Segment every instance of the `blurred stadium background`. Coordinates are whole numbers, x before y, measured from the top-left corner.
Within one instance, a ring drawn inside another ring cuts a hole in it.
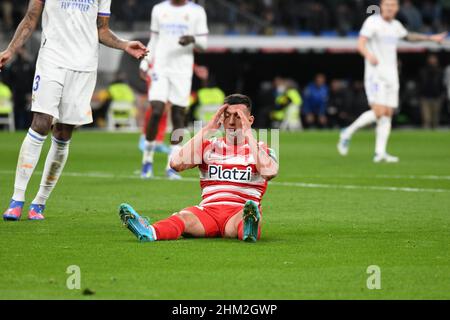
[[[256,103],[257,127],[279,127],[287,117],[296,117],[298,113],[287,114],[286,109],[290,103],[300,106],[303,128],[338,128],[348,125],[364,110],[368,108],[363,86],[363,59],[356,53],[356,42],[359,30],[368,13],[368,8],[379,1],[351,0],[256,0],[252,1],[236,0],[198,0],[207,9],[210,32],[209,49],[196,55],[196,76],[194,80],[192,105],[189,114],[190,121],[198,117],[198,106],[203,103],[197,93],[202,88],[218,88],[225,94],[240,92],[250,95]],[[421,127],[437,126],[434,122],[424,120],[423,113],[431,101],[439,106],[439,126],[448,127],[450,122],[450,43],[440,46],[429,44],[401,44],[400,49],[401,95],[401,108],[394,121],[394,126]],[[139,77],[138,63],[114,50],[102,48],[100,59],[99,80],[93,103],[95,122],[91,127],[108,129],[108,112],[112,99],[108,92],[109,84],[124,80],[134,92],[133,103],[135,110],[128,116],[137,118],[134,130],[142,124],[144,111],[148,105],[146,97],[146,82]],[[35,63],[41,34],[37,32],[15,61],[0,74],[1,81],[11,89],[14,108],[14,123],[16,129],[27,129],[30,122],[29,102]],[[428,33],[448,30],[450,21],[450,0],[434,0],[416,1],[404,0],[399,18],[410,30]],[[125,37],[148,41],[151,8],[158,0],[126,0],[112,2],[112,28]],[[0,0],[0,48],[5,48],[26,9],[28,0]],[[305,104],[313,105],[315,116],[305,114]],[[118,120],[125,115],[113,114],[109,120]]]

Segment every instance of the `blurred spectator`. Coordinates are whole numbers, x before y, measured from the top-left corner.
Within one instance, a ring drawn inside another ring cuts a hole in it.
[[[406,118],[404,122],[412,123],[416,125],[421,124],[422,119],[421,114],[421,110],[420,91],[419,84],[414,80],[407,80],[401,83],[401,87],[400,96],[401,114]]]
[[[328,12],[322,3],[318,1],[310,1],[308,8],[308,13],[306,23],[306,29],[311,30],[315,35],[319,35],[323,31],[329,28],[329,16]]]
[[[440,0],[440,2],[442,9],[442,16],[443,28],[445,29],[449,29],[450,25],[450,0]]]
[[[345,35],[352,30],[354,20],[353,13],[350,9],[349,4],[345,2],[341,2],[336,5],[335,10],[332,10],[336,13],[334,16],[336,29],[339,34],[344,36]]]
[[[31,93],[35,68],[35,64],[33,59],[28,52],[23,48],[18,49],[16,57],[7,70],[8,78],[8,82],[11,86],[13,91],[14,99],[15,123],[16,129],[27,129],[31,123],[31,114],[30,110],[31,102]]]
[[[422,124],[424,128],[437,128],[439,125],[442,103],[443,87],[443,73],[439,63],[438,57],[435,55],[429,55],[427,61],[427,65],[421,69],[420,74],[421,103],[422,119]]]
[[[332,127],[343,127],[352,122],[352,118],[350,109],[352,105],[352,92],[344,81],[335,79],[330,82],[330,91],[327,110],[329,126]]]
[[[428,31],[436,32],[440,31],[441,27],[442,10],[442,6],[440,5],[439,1],[435,0],[426,0],[422,2],[421,11],[423,18],[424,23],[429,26],[430,30]]]
[[[141,9],[137,2],[137,0],[126,0],[124,1],[123,1],[121,17],[123,20],[127,29],[132,30],[133,28],[133,24],[136,19],[138,13]]]
[[[204,125],[212,119],[214,115],[223,103],[225,98],[225,94],[221,88],[217,87],[213,78],[210,74],[209,69],[205,66],[197,66],[197,64],[194,68],[195,75],[201,80],[201,88],[199,88],[194,96],[194,103],[191,107],[189,111],[195,115],[195,120],[201,120]]]
[[[450,105],[450,65],[448,65],[445,70],[444,77],[444,83],[446,87],[447,102],[449,103],[449,107]]]
[[[103,89],[95,92],[93,98],[93,114],[94,124],[102,128],[107,126],[111,129],[115,129],[116,125],[127,122],[130,118],[134,120],[136,115],[135,105],[136,98],[133,90],[126,80],[126,75],[122,73],[117,73],[107,89]]]
[[[259,32],[263,35],[274,35],[275,33],[274,27],[275,23],[275,15],[273,10],[271,7],[267,7],[264,9],[263,16],[264,22],[265,24],[261,32]]]
[[[401,18],[405,23],[409,31],[420,31],[423,25],[423,21],[422,16],[420,12],[411,0],[405,0],[402,5],[400,10],[399,15]]]
[[[0,26],[2,27],[1,31],[6,30],[6,32],[10,32],[16,29],[16,28],[21,21],[25,13],[27,8],[28,2],[27,0],[0,0]]]
[[[298,86],[293,80],[276,77],[274,80],[273,84],[275,92],[275,109],[271,112],[272,126],[274,128],[278,128],[282,130],[300,130],[302,127],[300,119],[300,110],[303,102],[299,91],[298,90]]]
[[[365,111],[369,109],[368,99],[367,98],[363,81],[357,81],[353,82],[351,89],[352,93],[352,97],[351,106],[347,111],[350,120],[349,124],[355,120]]]
[[[2,24],[3,28],[7,31],[11,31],[12,30],[14,25],[13,20],[13,7],[12,0],[5,0],[0,2],[0,8],[2,13],[0,23],[3,19]]]
[[[302,113],[305,118],[305,127],[315,126],[324,127],[327,125],[327,119],[326,115],[328,99],[329,90],[326,84],[326,78],[324,74],[317,74],[314,81],[307,86],[304,91],[304,104]]]
[[[12,95],[11,88],[2,80],[3,76],[0,72],[0,121],[1,119],[0,125],[8,125],[10,131],[14,131],[13,109]]]

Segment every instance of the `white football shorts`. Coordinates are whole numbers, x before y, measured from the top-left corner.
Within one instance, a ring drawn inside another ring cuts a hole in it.
[[[66,124],[79,126],[91,123],[93,120],[92,115],[91,102],[92,96],[96,86],[97,72],[85,72],[75,71],[60,67],[50,62],[38,59],[32,91],[32,111],[47,114],[53,116],[56,122]]]
[[[169,102],[175,105],[182,107],[187,107],[189,106],[192,82],[192,76],[178,75],[163,75],[158,73],[152,72],[151,77],[151,85],[149,91],[149,101],[156,101]]]
[[[372,77],[368,76],[365,81],[365,89],[369,104],[370,105],[379,105],[388,107],[393,108],[399,108],[399,86],[397,85],[390,84],[384,81],[377,79],[377,77]]]

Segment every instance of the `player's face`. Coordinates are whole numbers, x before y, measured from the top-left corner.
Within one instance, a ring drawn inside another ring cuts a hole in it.
[[[391,20],[395,18],[399,10],[399,4],[398,0],[383,0],[381,3],[381,14],[383,18],[387,20]]]
[[[227,135],[232,135],[236,136],[240,133],[240,129],[242,129],[242,120],[239,115],[237,111],[241,109],[249,122],[251,126],[253,124],[254,118],[250,113],[245,105],[230,105],[225,111],[223,117],[223,124],[226,131]]]

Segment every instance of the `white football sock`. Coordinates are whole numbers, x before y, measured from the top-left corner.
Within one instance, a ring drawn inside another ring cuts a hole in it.
[[[30,128],[22,144],[19,155],[16,172],[14,189],[14,193],[12,199],[16,201],[25,201],[25,194],[28,183],[39,160],[43,145],[47,136],[43,136],[39,134]]]
[[[377,119],[375,114],[373,110],[368,110],[359,116],[359,118],[354,121],[343,133],[343,136],[348,139],[350,139],[355,132],[360,129],[376,122]]]
[[[171,145],[170,150],[170,152],[168,156],[168,160],[166,170],[170,169],[170,161],[173,155],[179,153],[182,148],[182,145],[180,144],[176,145]]]
[[[391,117],[383,116],[377,121],[376,136],[376,144],[375,153],[378,155],[382,155],[386,154],[386,151],[387,145],[391,130],[391,121],[392,121]]]
[[[153,163],[154,157],[154,152],[156,145],[156,141],[146,141],[145,143],[143,155],[143,163]]]
[[[70,141],[62,141],[55,139],[57,138],[52,137],[52,143],[46,159],[45,166],[38,193],[32,203],[35,204],[44,205],[48,199],[58,180],[62,172],[68,157]]]

